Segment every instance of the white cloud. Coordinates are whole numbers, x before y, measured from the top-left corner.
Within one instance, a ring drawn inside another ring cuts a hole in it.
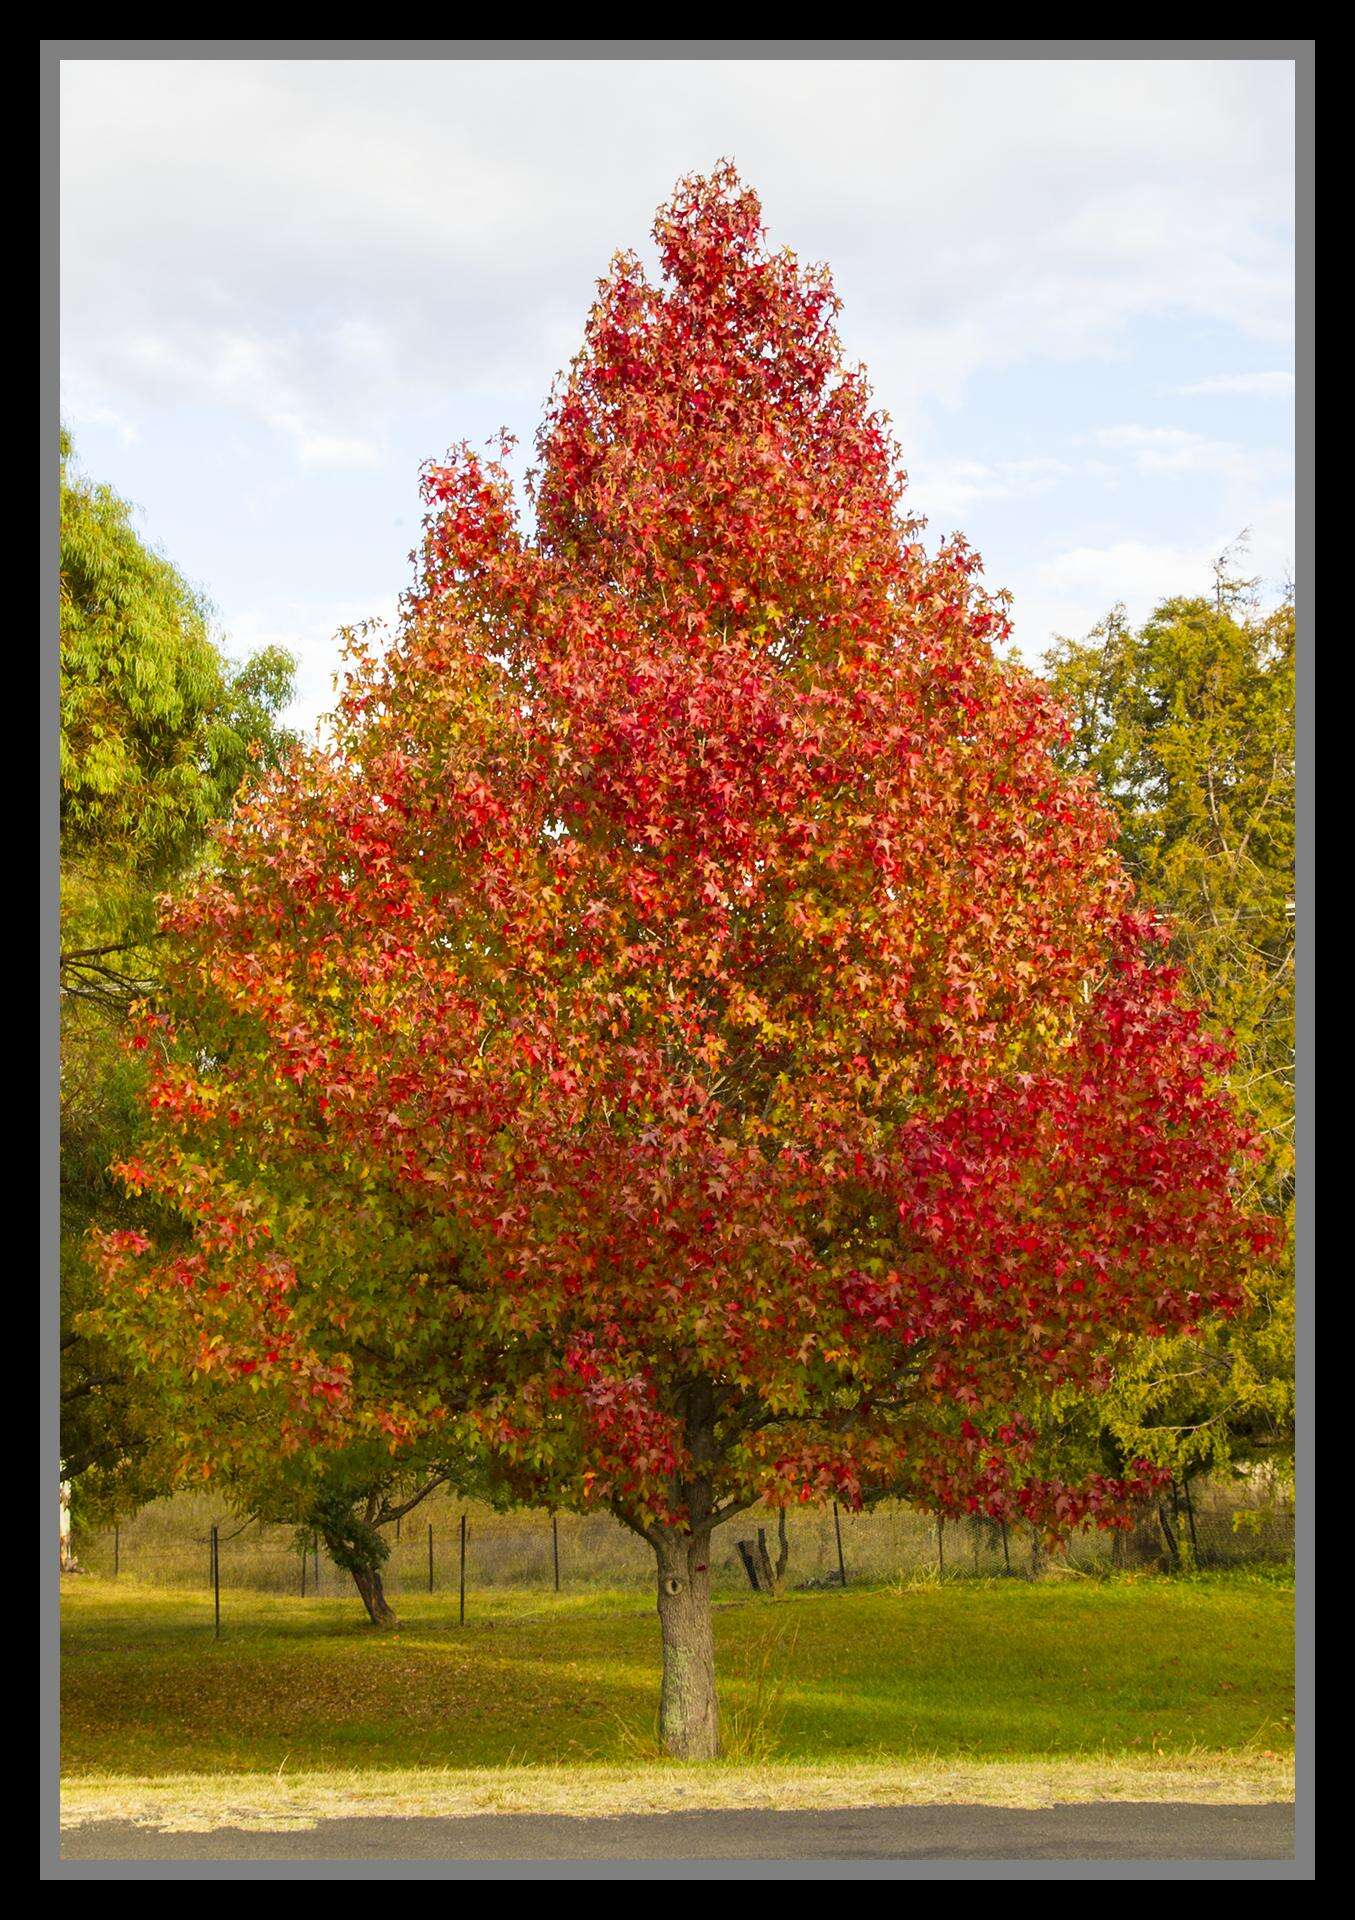
[[[1066,548],[1032,564],[1010,582],[1015,594],[1015,640],[1026,659],[1035,665],[1055,637],[1079,637],[1090,631],[1115,604],[1123,604],[1132,623],[1143,621],[1160,601],[1171,597],[1209,592],[1214,561],[1232,547],[1237,571],[1258,578],[1261,600],[1274,601],[1288,581],[1294,548],[1292,504],[1285,496],[1263,501],[1249,527],[1224,524],[1193,539],[1161,542],[1130,539]]]
[[[153,325],[180,361],[209,367],[223,331],[269,360],[291,397],[274,409],[308,423],[292,444],[379,440],[391,408],[423,407],[432,419],[449,394],[488,384],[521,394],[528,426],[615,246],[646,248],[652,212],[679,174],[730,151],[762,195],[774,238],[832,262],[847,299],[848,344],[870,362],[883,398],[903,418],[921,402],[955,403],[976,373],[1037,357],[1112,356],[1140,314],[1195,315],[1277,343],[1290,337],[1292,162],[1285,105],[1290,75],[1280,63],[991,62],[188,62],[63,63],[63,316],[68,364],[106,405],[130,387],[141,407],[164,400],[137,375],[133,336]]]
[[[1256,372],[1213,376],[1173,389],[1177,394],[1189,396],[1252,396],[1270,398],[1286,398],[1292,396],[1295,385],[1294,374],[1284,371]]]
[[[398,601],[393,597],[383,604],[336,600],[332,601],[284,600],[264,608],[245,607],[231,612],[221,640],[231,657],[239,660],[266,646],[278,646],[292,654],[296,662],[294,697],[286,716],[289,726],[309,730],[318,716],[333,710],[337,676],[342,672],[342,630],[372,621],[393,630],[398,617]]]
[[[84,424],[105,428],[116,434],[123,446],[130,446],[139,438],[137,428],[113,407],[87,401],[77,389],[68,384],[63,393],[62,402],[62,419],[67,426]]]
[[[1206,376],[1211,365],[1284,366],[1292,350],[1293,66],[1282,61],[65,61],[62,63],[63,390],[69,414],[137,441],[137,458],[98,445],[102,466],[147,505],[147,527],[208,582],[238,640],[272,636],[302,652],[301,706],[326,707],[334,627],[402,584],[417,461],[503,423],[522,437],[522,465],[552,377],[576,349],[597,280],[617,246],[649,256],[652,215],[681,174],[729,155],[762,196],[771,241],[833,265],[848,355],[863,359],[902,439],[916,507],[939,533],[962,524],[1015,597],[1021,637],[1037,652],[1053,629],[1085,630],[1118,598],[1136,604],[1208,579],[1208,560],[1246,524],[1271,556],[1291,552],[1288,446],[1274,439],[1280,409],[1236,408],[1222,436],[1144,417],[1162,393],[1281,393],[1277,375]]]
[[[147,326],[103,343],[103,371],[136,406],[161,408],[176,404],[214,406],[235,417],[260,423],[289,445],[303,467],[344,470],[378,465],[383,457],[377,438],[326,429],[324,399],[305,391],[317,368],[350,355],[350,328],[303,339],[295,334],[271,338],[237,328],[217,327],[171,332]],[[76,383],[83,390],[97,374],[91,369]],[[98,412],[82,416],[94,421]]]
[[[933,526],[952,525],[955,517],[980,502],[1023,500],[1039,497],[1064,480],[1075,477],[1085,464],[1053,456],[1033,456],[1021,459],[991,462],[959,458],[949,460],[912,462],[910,477],[913,493]]]
[[[1217,439],[1180,428],[1126,424],[1094,430],[1091,440],[1103,453],[1124,458],[1131,473],[1145,480],[1214,483],[1217,504],[1230,518],[1251,513],[1259,496],[1270,489],[1292,484],[1292,450],[1287,444],[1258,445]]]
[[[293,442],[299,460],[304,467],[341,471],[379,466],[382,459],[381,449],[373,442],[359,437],[325,433],[313,430],[302,417],[289,411],[273,409],[265,416],[268,424]]]
[[[1237,444],[1207,438],[1188,430],[1171,427],[1148,427],[1131,424],[1099,429],[1092,436],[1097,446],[1107,451],[1127,454],[1134,468],[1143,475],[1186,474],[1209,474],[1233,477],[1250,470],[1254,455]]]
[[[1132,540],[1067,549],[1032,565],[1015,585],[1016,591],[1015,638],[1027,661],[1036,665],[1055,637],[1079,637],[1087,633],[1116,603],[1123,603],[1132,622],[1144,619],[1156,602],[1172,594],[1207,590],[1211,560],[1227,543],[1227,535],[1216,543],[1160,543]]]

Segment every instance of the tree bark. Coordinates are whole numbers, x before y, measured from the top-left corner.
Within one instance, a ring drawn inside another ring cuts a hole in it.
[[[682,1759],[712,1759],[718,1757],[719,1747],[713,1632],[710,1597],[709,1532],[692,1534],[668,1531],[655,1540],[663,1663],[660,1712],[660,1743],[666,1756]]]
[[[398,1626],[398,1618],[385,1596],[383,1583],[379,1569],[375,1566],[353,1569],[352,1576],[371,1623],[375,1626],[384,1628]]]
[[[746,1539],[741,1539],[735,1542],[753,1592],[763,1591],[763,1577],[760,1567],[759,1557],[754,1548],[753,1543]]]
[[[60,1483],[60,1508],[59,1515],[60,1537],[60,1572],[74,1571],[76,1566],[72,1539],[70,1481],[63,1478]]]

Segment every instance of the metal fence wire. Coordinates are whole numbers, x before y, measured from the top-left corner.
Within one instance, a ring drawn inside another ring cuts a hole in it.
[[[1113,1568],[1174,1570],[1289,1562],[1294,1554],[1294,1514],[1289,1499],[1251,1487],[1205,1481],[1146,1510],[1131,1534],[1078,1533],[1061,1556],[1043,1555],[1029,1533],[982,1520],[944,1520],[899,1503],[885,1503],[860,1513],[794,1506],[786,1512],[787,1558],[783,1586],[792,1590],[862,1583],[1107,1571]],[[390,1553],[382,1575],[390,1596],[438,1592],[456,1598],[462,1576],[461,1522],[465,1523],[464,1576],[467,1589],[648,1590],[654,1579],[653,1556],[644,1544],[607,1514],[503,1513],[438,1492],[386,1532]],[[355,1596],[352,1581],[313,1536],[301,1552],[296,1528],[245,1520],[201,1493],[155,1502],[116,1527],[78,1541],[78,1565],[89,1573],[176,1588],[212,1588],[212,1529],[216,1527],[220,1589],[314,1597]],[[716,1593],[747,1591],[756,1570],[759,1529],[773,1565],[778,1557],[778,1514],[755,1509],[724,1524],[713,1538],[712,1573]]]

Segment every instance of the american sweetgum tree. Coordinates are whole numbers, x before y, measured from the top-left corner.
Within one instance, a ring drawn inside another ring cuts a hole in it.
[[[209,1464],[229,1445],[324,1449],[380,1432],[392,1450],[471,1443],[521,1499],[608,1506],[655,1551],[665,1750],[699,1758],[719,1750],[708,1576],[714,1528],[758,1499],[856,1502],[885,1484],[944,1512],[1010,1517],[1048,1533],[1119,1520],[1141,1484],[1048,1477],[1027,1412],[1044,1394],[1106,1382],[1121,1342],[1236,1310],[1270,1233],[1238,1199],[1246,1139],[1217,1087],[1223,1056],[1203,1035],[1111,848],[1113,825],[1090,784],[1055,765],[1062,720],[1041,682],[998,657],[1005,621],[959,539],[924,552],[894,445],[860,371],[843,364],[829,275],[765,246],[758,201],[727,167],[682,183],[654,227],[662,280],[618,255],[546,414],[524,516],[502,464],[464,450],[426,473],[426,541],[398,631],[384,650],[355,641],[331,740],[261,787],[222,839],[212,874],[168,907],[171,988],[140,1034],[155,1056],[153,1140],[124,1177],[181,1211],[191,1237],[165,1251],[126,1231],[105,1241],[110,1320],[175,1387],[186,1459]],[[195,1419],[223,1386],[262,1397],[248,1422]]]

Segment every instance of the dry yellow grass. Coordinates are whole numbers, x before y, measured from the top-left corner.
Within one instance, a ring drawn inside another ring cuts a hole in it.
[[[955,1803],[1032,1808],[1071,1802],[1136,1801],[1253,1804],[1291,1800],[1294,1792],[1293,1763],[1283,1755],[1206,1753],[1141,1761],[1110,1757],[1014,1762],[767,1765],[514,1767],[467,1770],[289,1773],[236,1776],[86,1777],[64,1785],[61,1823],[67,1828],[104,1820],[124,1820],[170,1832],[201,1832],[227,1827],[263,1832],[304,1829],[323,1819],[383,1816],[453,1817],[487,1813],[563,1814],[585,1817],[721,1808],[825,1808]]]

